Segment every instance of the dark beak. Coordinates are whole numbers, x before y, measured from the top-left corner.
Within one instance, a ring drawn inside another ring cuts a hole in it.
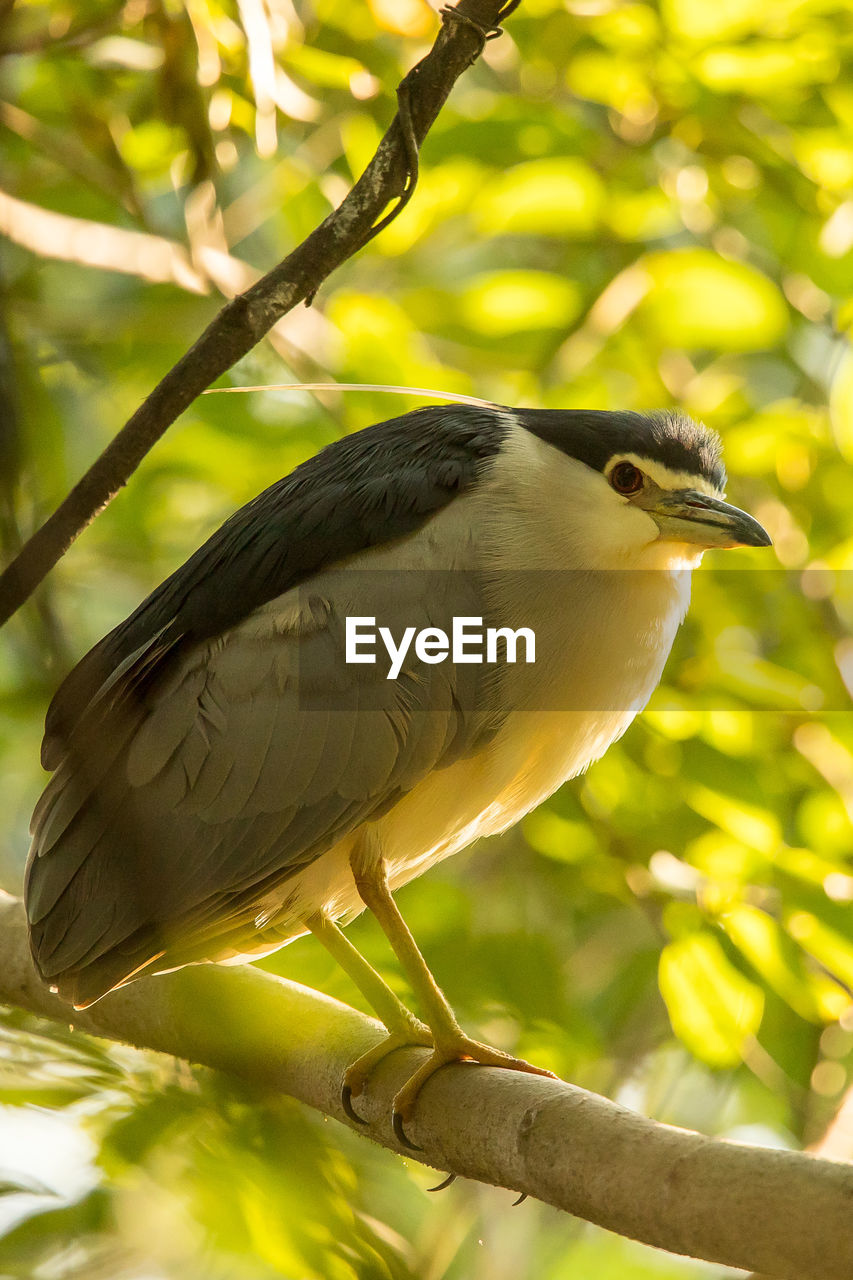
[[[747,513],[721,500],[693,490],[681,490],[664,494],[650,513],[659,525],[662,539],[695,544],[708,548],[730,548],[739,546],[764,547],[772,545],[771,539],[760,523]]]

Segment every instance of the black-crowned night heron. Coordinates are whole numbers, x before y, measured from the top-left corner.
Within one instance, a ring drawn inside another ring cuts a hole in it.
[[[388,1029],[389,1037],[350,1068],[343,1091],[349,1105],[382,1055],[403,1042],[428,1045],[434,1052],[394,1101],[399,1135],[423,1082],[441,1064],[462,1058],[529,1071],[538,1069],[464,1036],[396,908],[391,891],[480,836],[503,831],[606,750],[644,705],[655,688],[688,602],[691,571],[707,547],[768,546],[770,538],[753,518],[721,500],[725,478],[717,436],[682,415],[443,406],[408,413],[334,443],[248,504],[79,663],[56,694],[47,716],[42,762],[55,773],[35,811],[25,890],[34,958],[45,981],[79,1009],[132,979],[202,961],[234,961],[262,956],[310,929],[344,965]],[[337,929],[368,906],[408,974],[426,1023],[407,1010]],[[461,619],[463,647],[454,655],[442,640]],[[496,637],[492,653],[476,645],[476,621]]]

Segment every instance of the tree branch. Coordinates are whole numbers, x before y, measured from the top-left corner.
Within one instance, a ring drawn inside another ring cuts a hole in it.
[[[424,1088],[409,1133],[422,1149],[422,1162],[470,1178],[520,1191],[618,1233],[674,1252],[746,1269],[758,1269],[781,1280],[848,1280],[853,1271],[853,1167],[807,1155],[719,1141],[652,1121],[568,1084],[495,1069],[462,1064],[439,1072]],[[257,1086],[290,1095],[347,1124],[340,1102],[340,1081],[347,1065],[379,1038],[377,1023],[319,993],[250,968],[232,969],[203,966],[137,982],[78,1014],[42,987],[30,960],[22,904],[5,896],[0,899],[0,1000],[96,1035],[169,1054],[233,1074]],[[368,1093],[357,1102],[370,1127],[359,1132],[402,1154],[389,1125],[390,1099],[427,1051],[414,1049],[394,1053],[372,1076]]]
[[[836,1161],[852,1162],[853,1158],[853,1086],[846,1092],[834,1117],[826,1130],[819,1140],[809,1146],[808,1150],[819,1156]],[[746,1280],[775,1280],[772,1276],[765,1274],[752,1273]]]
[[[301,301],[309,301],[329,274],[368,242],[390,200],[398,200],[397,213],[413,189],[417,151],[459,76],[481,53],[486,32],[495,30],[500,19],[515,8],[519,0],[460,0],[454,8],[443,11],[441,29],[429,54],[406,76],[397,92],[401,106],[366,170],[339,207],[313,233],[262,279],[226,305],[182,359],[171,369],[46,522],[34,534],[0,576],[0,626],[19,608],[92,519],[109,503],[163,433],[204,389],[255,346],[277,321]],[[390,220],[389,214],[378,223],[380,228]]]

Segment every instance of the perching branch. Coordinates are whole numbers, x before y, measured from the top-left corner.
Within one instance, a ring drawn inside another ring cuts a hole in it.
[[[109,503],[163,433],[204,389],[253,348],[281,317],[303,300],[309,300],[332,271],[355,253],[401,209],[415,187],[418,149],[459,76],[481,54],[486,36],[517,6],[519,0],[460,0],[456,6],[442,11],[442,27],[429,54],[407,75],[398,88],[399,110],[366,170],[339,207],[294,250],[258,282],[227,304],[182,359],[171,369],[46,522],[34,534],[0,576],[0,625],[19,608],[92,519]],[[382,218],[390,201],[398,204]]]
[[[853,1086],[846,1092],[835,1115],[826,1130],[818,1140],[807,1149],[817,1155],[836,1161],[853,1162]],[[766,1274],[752,1273],[746,1280],[774,1280]]]
[[[422,1147],[422,1162],[459,1175],[523,1192],[618,1233],[674,1252],[746,1269],[757,1269],[780,1280],[848,1280],[853,1273],[853,1166],[802,1154],[724,1142],[648,1120],[600,1097],[561,1082],[462,1063],[439,1072],[424,1088],[408,1133]],[[30,962],[22,904],[9,897],[0,899],[0,1001],[100,1036],[163,1052],[233,1074],[264,1089],[286,1093],[347,1124],[340,1103],[340,1082],[346,1066],[378,1038],[378,1024],[349,1008],[308,989],[255,970],[202,966],[139,982],[110,995],[85,1012],[75,1014],[41,985]],[[369,1092],[357,1102],[370,1127],[360,1131],[391,1150],[400,1150],[388,1122],[391,1098],[426,1050],[412,1049],[393,1053],[371,1078]]]

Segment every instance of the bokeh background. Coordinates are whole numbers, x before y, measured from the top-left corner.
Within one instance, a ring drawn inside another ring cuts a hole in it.
[[[733,498],[772,531],[775,552],[710,553],[695,583],[693,608],[652,705],[608,756],[509,835],[462,854],[399,894],[415,934],[468,1029],[657,1118],[719,1135],[796,1148],[819,1140],[839,1110],[853,1068],[851,815],[853,811],[853,484],[853,13],[844,0],[525,0],[479,64],[462,78],[424,146],[420,187],[402,216],[231,373],[228,384],[340,380],[434,387],[521,405],[626,408],[678,405],[723,433]],[[422,0],[5,0],[0,38],[0,230],[0,509],[6,556],[37,526],[229,296],[280,258],[340,201],[393,115],[395,84],[433,41],[438,17]],[[734,1274],[631,1244],[503,1191],[459,1183],[432,1197],[435,1176],[290,1103],[253,1100],[231,1082],[158,1057],[99,1044],[11,1010],[0,1017],[0,1275],[31,1280],[305,1280],[589,1280],[658,1280]],[[338,435],[424,402],[375,394],[265,392],[198,399],[0,637],[0,884],[19,892],[30,810],[43,783],[37,751],[45,707],[62,674],[238,505]],[[309,939],[268,960],[269,967],[359,1005],[359,995]],[[396,988],[406,989],[377,927],[360,919],[350,935]]]

